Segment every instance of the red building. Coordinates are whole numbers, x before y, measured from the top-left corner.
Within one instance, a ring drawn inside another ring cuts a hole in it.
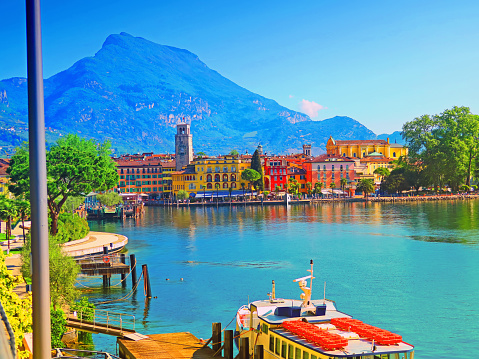
[[[264,189],[271,192],[275,191],[278,186],[281,192],[285,189],[285,184],[288,183],[287,170],[288,172],[288,163],[287,159],[283,156],[278,156],[274,157],[266,157],[264,160]]]

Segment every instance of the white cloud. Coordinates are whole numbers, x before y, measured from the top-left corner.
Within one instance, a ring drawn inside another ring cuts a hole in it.
[[[327,108],[313,101],[310,101],[303,99],[299,104],[300,111],[304,112],[306,114],[312,118],[318,117],[318,113],[321,109],[322,110]]]
[[[294,95],[289,95],[290,100],[292,98],[294,98]]]

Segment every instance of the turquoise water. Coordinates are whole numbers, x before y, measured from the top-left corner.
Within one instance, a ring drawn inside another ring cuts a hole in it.
[[[91,229],[124,234],[129,238],[128,251],[137,255],[138,264],[148,264],[153,295],[159,298],[145,302],[142,288],[132,299],[99,306],[103,308],[136,315],[138,332],[146,334],[189,331],[199,337],[210,338],[212,322],[221,322],[224,326],[232,320],[237,309],[249,300],[266,299],[274,278],[278,297],[299,299],[300,291],[293,279],[306,275],[310,258],[315,260],[315,285],[312,298],[323,298],[323,282],[327,282],[326,297],[336,301],[339,309],[367,323],[401,334],[403,339],[416,346],[416,358],[469,358],[479,353],[479,202],[452,202],[403,204],[336,204],[265,207],[173,209],[147,208],[143,219],[130,219],[123,222],[90,222]],[[127,289],[96,290],[88,294],[95,301],[119,298],[128,293],[131,287],[130,281]],[[115,351],[115,338],[95,335],[96,349]],[[101,287],[101,279],[83,278],[82,284]],[[119,276],[113,276],[112,284],[119,282]]]

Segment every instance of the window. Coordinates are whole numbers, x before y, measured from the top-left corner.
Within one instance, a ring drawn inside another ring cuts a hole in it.
[[[343,157],[346,157],[346,153],[343,153]]]
[[[292,344],[288,345],[288,359],[294,359],[294,349],[292,345],[290,345]]]
[[[207,189],[212,189],[212,183],[207,183]]]
[[[235,189],[236,188],[236,184],[234,181],[231,185],[231,188]]]
[[[326,165],[323,165],[323,171],[326,171]]]
[[[228,180],[228,175],[227,174],[223,174],[223,182],[227,182]]]
[[[223,172],[228,172],[228,168],[226,166],[224,167],[223,168]]]
[[[303,358],[301,359],[309,359],[309,353],[307,352],[303,352]]]
[[[268,326],[264,323],[263,322],[261,330],[266,334],[268,334]]]
[[[353,153],[353,157],[356,157],[356,153]]]
[[[287,345],[286,341],[282,341],[281,352],[281,356],[282,358],[286,358],[287,352]]]
[[[275,340],[275,353],[279,355],[280,353],[280,340],[281,339],[277,338]]]
[[[274,352],[274,338],[271,334],[269,344],[269,350],[272,352]]]
[[[228,183],[224,182],[226,183],[223,183],[223,188],[226,189],[228,188]]]
[[[295,358],[293,359],[301,359],[301,349],[299,348],[295,348]]]
[[[215,175],[215,180],[213,181],[217,182],[220,182],[220,175],[218,174]]]
[[[236,175],[232,174],[231,177],[231,181],[236,181]]]
[[[396,152],[393,152],[393,157],[396,157]]]
[[[232,172],[236,172],[236,168],[234,165],[231,169]]]
[[[332,171],[334,171],[334,165],[332,165]]]
[[[216,166],[218,167],[215,167],[215,172],[219,173],[220,171],[220,167]]]
[[[208,182],[212,182],[212,176],[213,175],[209,174],[208,173],[206,181]]]

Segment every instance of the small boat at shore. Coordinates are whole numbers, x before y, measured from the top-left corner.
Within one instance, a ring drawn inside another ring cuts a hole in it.
[[[263,345],[265,359],[330,359],[343,358],[366,359],[414,359],[414,346],[403,341],[400,335],[373,326],[353,318],[349,315],[337,310],[335,301],[324,298],[320,300],[311,300],[311,293],[313,281],[313,261],[311,261],[310,275],[295,279],[302,291],[300,300],[276,298],[274,280],[272,292],[268,293],[269,299],[255,301],[239,308],[236,315],[236,323],[235,342],[239,350],[239,338],[247,336],[250,342],[250,354],[252,354],[255,345]],[[309,287],[307,281],[310,280]]]

